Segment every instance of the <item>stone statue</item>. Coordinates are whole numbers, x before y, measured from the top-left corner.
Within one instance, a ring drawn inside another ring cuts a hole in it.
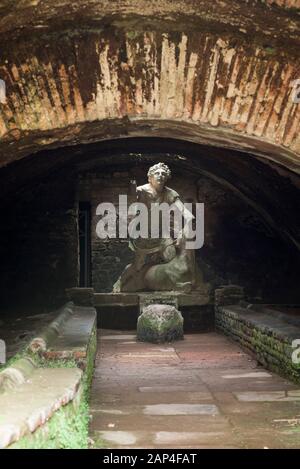
[[[184,229],[176,238],[172,237],[172,228],[169,237],[145,238],[130,239],[130,247],[135,253],[135,258],[132,264],[127,266],[114,286],[113,292],[159,291],[172,291],[187,292],[204,288],[202,276],[197,267],[195,260],[195,250],[185,248],[186,241]],[[148,184],[137,187],[136,191],[137,201],[143,203],[147,207],[150,219],[155,205],[165,203],[169,205],[175,204],[178,210],[184,215],[186,210],[177,192],[164,184],[171,176],[170,168],[162,162],[150,167],[148,174]]]

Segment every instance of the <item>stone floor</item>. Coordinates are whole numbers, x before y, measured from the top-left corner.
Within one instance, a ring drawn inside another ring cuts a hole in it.
[[[300,387],[262,368],[253,359],[225,337],[216,333],[188,334],[184,340],[172,344],[158,345],[137,342],[134,332],[121,332],[101,330],[98,339],[99,346],[91,396],[91,416],[90,436],[94,447],[121,448],[300,448]]]

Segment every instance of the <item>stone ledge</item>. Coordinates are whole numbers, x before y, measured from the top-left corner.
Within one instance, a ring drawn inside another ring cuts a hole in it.
[[[236,319],[253,328],[258,327],[264,334],[275,337],[279,340],[289,343],[294,339],[300,338],[300,327],[290,324],[283,319],[278,318],[275,314],[267,313],[263,311],[259,312],[255,312],[237,305],[233,305],[229,306],[224,306],[220,309],[225,312],[228,316]]]
[[[57,318],[44,329],[35,340],[35,346],[26,350],[28,354],[0,373],[0,448],[16,448],[39,441],[39,447],[46,447],[52,437],[48,435],[49,426],[55,419],[56,411],[62,408],[62,414],[67,421],[72,414],[77,419],[82,411],[79,407],[90,385],[94,360],[96,351],[96,312],[94,308],[74,306],[71,302],[60,309]],[[75,358],[77,366],[72,361],[66,364],[62,360]],[[52,359],[57,359],[49,368]],[[61,424],[60,416],[58,417],[59,426]],[[79,429],[74,429],[75,433],[79,433]]]
[[[134,293],[94,293],[95,305],[96,307],[107,306],[138,306],[139,300],[138,294]]]
[[[236,341],[254,355],[256,359],[266,367],[299,383],[300,381],[300,364],[293,363],[292,358],[293,349],[292,344],[294,339],[300,339],[300,327],[291,324],[284,320],[284,316],[272,315],[272,310],[261,308],[244,308],[238,305],[228,305],[224,306],[216,306],[215,316],[216,324],[216,329],[219,330]]]
[[[65,405],[74,399],[78,391],[82,375],[82,371],[77,368],[38,368],[33,372],[28,380],[14,389],[6,392],[0,396],[1,419],[0,424],[0,448],[5,448],[27,434],[33,433],[36,429],[45,423],[59,408]]]
[[[32,360],[28,357],[25,357],[18,360],[12,365],[3,370],[0,374],[0,396],[4,392],[10,389],[13,389],[20,385],[25,383],[29,378],[36,368],[36,366]]]
[[[141,299],[143,300],[148,297],[150,299],[154,296],[159,296],[162,298],[167,297],[165,298],[173,297],[177,300],[178,307],[183,306],[196,306],[205,305],[211,303],[210,296],[208,292],[199,292],[185,293],[170,291],[163,291],[159,292],[149,292],[127,293],[95,293],[94,295],[95,307],[108,306],[139,306]]]
[[[39,336],[32,339],[28,347],[28,351],[34,353],[45,351],[47,348],[49,343],[53,342],[58,336],[63,325],[67,320],[73,313],[74,309],[74,305],[71,301],[62,307],[58,312],[58,316],[40,332]]]
[[[240,303],[238,302],[243,301],[244,297],[244,288],[240,286],[236,285],[228,284],[230,285],[225,285],[221,286],[216,289],[214,294],[215,300],[215,305],[230,305]]]
[[[51,323],[40,335],[32,340],[29,346],[29,350],[34,353],[37,353],[47,359],[86,359],[90,338],[95,327],[97,314],[93,307],[80,306],[76,306],[72,303],[69,303],[62,308],[62,311],[56,320]]]

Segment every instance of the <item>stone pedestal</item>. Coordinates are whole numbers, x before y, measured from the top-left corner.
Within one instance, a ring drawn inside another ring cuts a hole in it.
[[[194,291],[190,293],[185,293],[173,291],[157,292],[118,293],[94,293],[94,306],[99,308],[105,306],[138,306],[141,314],[143,307],[153,304],[169,304],[177,308],[192,306],[201,306],[213,303],[207,288],[202,291]],[[74,302],[74,296],[72,298]]]
[[[157,292],[117,293],[94,293],[94,304],[97,309],[98,313],[99,326],[107,329],[135,329],[138,316],[143,313],[143,308],[152,304],[168,304],[173,306],[180,311],[184,318],[186,330],[195,331],[205,331],[214,329],[214,321],[213,300],[211,293],[208,289],[186,293],[173,291]]]
[[[144,307],[142,313],[139,317],[137,323],[137,336],[138,340],[155,343],[171,342],[177,340],[183,339],[183,318],[180,312],[174,306],[166,304],[151,304],[151,305]]]
[[[152,305],[165,305],[174,306],[174,308],[178,309],[178,295],[173,292],[148,292],[140,294],[139,295],[139,305],[140,313],[141,315],[145,307]]]

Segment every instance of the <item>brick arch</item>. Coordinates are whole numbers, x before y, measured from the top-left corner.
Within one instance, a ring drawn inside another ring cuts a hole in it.
[[[292,50],[290,55],[270,46],[248,43],[239,35],[218,34],[201,30],[182,32],[166,30],[141,31],[141,27],[127,31],[117,27],[94,31],[91,27],[82,31],[54,32],[18,42],[11,48],[9,44],[4,45],[0,62],[0,75],[7,85],[7,103],[0,105],[0,164],[5,165],[28,154],[45,148],[117,137],[142,135],[171,136],[197,142],[238,149],[276,161],[298,172],[300,159],[300,104],[293,103],[291,83],[300,76],[300,66]]]

